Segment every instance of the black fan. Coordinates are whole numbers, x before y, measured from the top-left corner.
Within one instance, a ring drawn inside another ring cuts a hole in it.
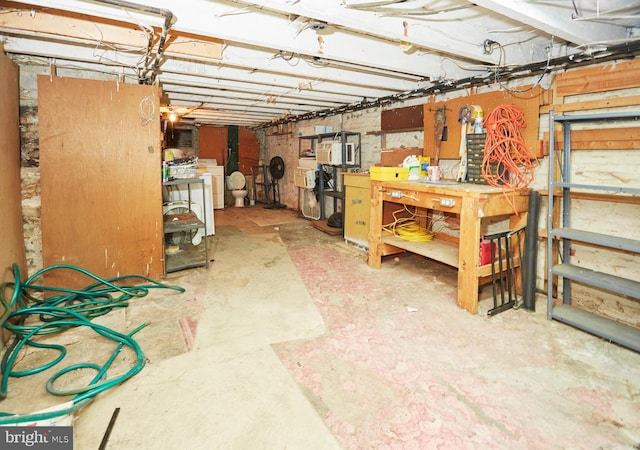
[[[284,176],[285,172],[285,164],[283,159],[278,156],[274,156],[270,161],[269,166],[269,170],[271,177],[270,183],[273,196],[272,202],[267,205],[266,208],[273,209],[279,209],[286,208],[286,205],[280,204],[280,198],[278,181]]]
[[[277,180],[281,179],[284,175],[285,171],[284,161],[281,157],[277,156],[271,159],[269,165],[269,169],[273,180]]]

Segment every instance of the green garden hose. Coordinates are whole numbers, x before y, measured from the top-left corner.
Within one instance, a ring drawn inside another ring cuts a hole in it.
[[[2,315],[2,326],[13,334],[13,340],[3,353],[0,362],[0,400],[6,398],[9,378],[27,376],[42,372],[55,366],[63,360],[68,352],[63,345],[36,342],[38,336],[61,332],[70,328],[87,327],[99,335],[118,343],[108,360],[102,365],[90,362],[71,365],[56,372],[47,382],[47,392],[57,396],[73,396],[72,405],[52,412],[26,414],[22,415],[0,412],[0,425],[48,420],[75,412],[89,403],[100,393],[122,383],[137,374],[144,368],[146,359],[141,348],[132,336],[149,324],[144,323],[127,335],[91,321],[95,318],[104,315],[117,308],[127,307],[129,300],[146,296],[150,289],[159,288],[184,292],[184,288],[164,284],[144,276],[134,275],[104,279],[84,269],[70,265],[53,265],[37,272],[22,283],[18,266],[13,264],[14,282],[0,285],[0,300],[5,309]],[[74,270],[96,280],[81,290],[42,286],[33,283],[44,274],[53,270]],[[55,351],[59,354],[49,362],[26,370],[13,370],[18,357],[27,346]],[[87,386],[64,390],[55,387],[55,383],[61,376],[76,370],[94,370],[96,374]],[[135,363],[123,374],[109,378],[107,372],[124,346],[130,348],[135,353]],[[11,299],[7,301],[5,291],[12,289]],[[41,294],[46,292],[59,294],[43,298]],[[144,282],[147,284],[123,285],[123,283]]]

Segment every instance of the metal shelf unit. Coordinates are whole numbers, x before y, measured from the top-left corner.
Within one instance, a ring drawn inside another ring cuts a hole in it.
[[[340,142],[341,146],[341,164],[324,164],[318,161],[319,175],[317,186],[320,206],[320,220],[326,220],[325,207],[328,201],[333,201],[333,213],[338,212],[339,203],[344,210],[343,204],[344,200],[344,190],[342,174],[347,172],[347,170],[361,167],[361,133],[357,132],[339,131],[337,132],[305,136],[299,136],[299,156],[314,156],[318,159],[317,148],[317,144],[326,141]],[[347,163],[347,143],[352,143],[354,146],[354,154],[355,158],[353,163]],[[326,178],[330,187],[325,186]],[[302,144],[306,142],[308,146]]]
[[[548,233],[547,248],[548,318],[560,321],[589,333],[596,335],[636,351],[640,351],[640,329],[585,310],[573,305],[571,301],[571,283],[576,282],[640,301],[640,282],[579,266],[579,262],[572,261],[572,242],[596,245],[613,250],[640,254],[640,240],[632,239],[573,228],[571,222],[571,191],[594,191],[592,192],[614,195],[638,196],[640,189],[618,185],[596,185],[571,183],[571,125],[575,123],[586,124],[595,124],[617,120],[640,120],[640,112],[631,112],[556,116],[551,110],[549,128],[549,145],[548,212],[547,225]],[[554,285],[552,281],[555,276],[562,278],[562,304],[554,306]],[[562,124],[563,148],[555,149],[555,124]],[[558,225],[553,217],[555,193],[558,193],[561,215]],[[555,264],[554,251],[554,241],[561,245],[560,264]],[[558,164],[559,172],[556,177],[556,164]]]
[[[190,268],[201,267],[208,267],[208,247],[206,235],[206,202],[203,202],[203,219],[201,220],[191,211],[178,214],[164,214],[163,219],[164,269],[165,274]],[[178,248],[174,253],[166,251],[169,247],[168,237],[175,233],[195,233],[199,230],[203,230],[203,234],[202,241],[197,245],[193,244],[193,241],[178,244]],[[196,185],[201,186],[203,198],[205,198],[205,186],[203,178],[187,178],[185,179],[176,179],[163,182],[163,186],[182,185],[187,185],[188,199],[188,205],[192,205],[191,196],[191,186]]]

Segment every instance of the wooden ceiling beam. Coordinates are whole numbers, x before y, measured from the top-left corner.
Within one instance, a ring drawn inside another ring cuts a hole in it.
[[[7,2],[5,9],[8,13],[0,14],[0,28],[13,31],[19,34],[29,33],[56,36],[66,40],[85,41],[102,45],[144,49],[148,47],[150,37],[153,45],[157,43],[159,35],[159,30],[154,28],[144,29],[133,24],[82,14],[48,8],[37,8],[13,2]],[[181,55],[218,60],[222,60],[223,40],[180,32],[170,31],[168,42],[165,48],[165,52]]]

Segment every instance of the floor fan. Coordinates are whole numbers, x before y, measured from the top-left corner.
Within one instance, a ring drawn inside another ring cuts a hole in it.
[[[280,156],[275,156],[270,160],[269,167],[269,171],[271,178],[270,182],[271,188],[272,197],[271,202],[264,208],[273,209],[279,209],[286,208],[286,205],[280,204],[279,181],[284,175],[285,171],[285,166],[284,161]]]
[[[177,200],[164,203],[163,208],[163,215],[173,215],[184,214],[190,212],[194,214],[199,220],[203,220],[202,210],[200,205],[192,202],[190,206],[188,201]],[[204,229],[199,229],[194,234],[192,230],[173,233],[167,235],[169,243],[177,245],[184,244],[191,242],[195,246],[200,244],[204,236]]]
[[[320,212],[320,204],[317,199],[317,196],[313,188],[308,188],[302,190],[302,215],[306,218],[315,220],[319,220],[321,215]]]

